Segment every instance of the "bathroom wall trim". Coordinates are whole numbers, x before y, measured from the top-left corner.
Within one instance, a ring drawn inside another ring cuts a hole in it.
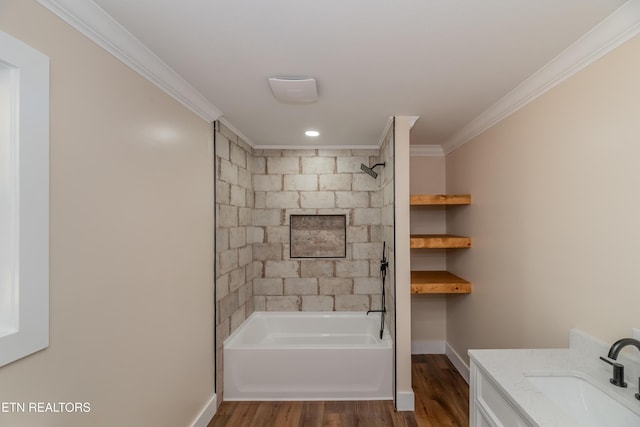
[[[447,343],[443,340],[411,340],[411,353],[415,355],[418,354],[446,354],[446,347]]]
[[[446,348],[445,353],[448,358],[466,382],[469,383],[470,381],[470,369],[469,367],[460,356],[453,348],[449,343],[446,343]]]
[[[124,28],[93,1],[61,0],[36,0],[43,6],[131,68],[139,74],[199,116],[209,122],[216,120],[222,115],[221,111],[142,43]]]
[[[410,145],[410,157],[444,157],[444,151],[440,145],[419,145]]]
[[[413,391],[397,391],[396,406],[397,411],[414,411],[415,407],[415,396]]]
[[[640,33],[640,0],[629,0],[608,17],[580,38],[548,63],[456,133],[443,144],[444,153],[448,154],[499,122],[517,111],[543,94],[632,38]]]
[[[190,427],[207,427],[213,418],[216,412],[217,406],[217,396],[218,395],[214,394],[201,411],[198,415],[193,422]]]

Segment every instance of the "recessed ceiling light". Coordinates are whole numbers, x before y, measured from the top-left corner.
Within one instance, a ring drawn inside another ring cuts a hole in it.
[[[319,132],[314,130],[309,130],[305,132],[305,136],[306,135],[310,137],[315,137],[319,136]]]

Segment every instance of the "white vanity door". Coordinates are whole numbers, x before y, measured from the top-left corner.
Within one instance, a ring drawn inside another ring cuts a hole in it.
[[[472,361],[471,366],[471,384],[470,407],[470,425],[473,427],[535,427],[528,423],[508,401],[491,379]]]

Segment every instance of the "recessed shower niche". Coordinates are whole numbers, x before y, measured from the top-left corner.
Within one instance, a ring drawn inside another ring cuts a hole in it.
[[[346,258],[346,215],[290,215],[290,258]]]

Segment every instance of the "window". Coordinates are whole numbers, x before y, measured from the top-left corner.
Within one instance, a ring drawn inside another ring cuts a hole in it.
[[[11,91],[12,87],[12,72],[10,68],[0,62],[0,142],[0,193],[0,254],[0,337],[16,332],[18,327],[18,322],[16,274],[14,270],[17,238],[14,233],[16,220],[15,216],[16,204],[14,186],[15,181],[12,155],[12,151],[11,120],[14,115],[11,111],[12,97]]]
[[[48,215],[49,156],[49,61],[46,56],[7,34],[0,32],[0,367],[48,346],[49,288],[49,242]]]

